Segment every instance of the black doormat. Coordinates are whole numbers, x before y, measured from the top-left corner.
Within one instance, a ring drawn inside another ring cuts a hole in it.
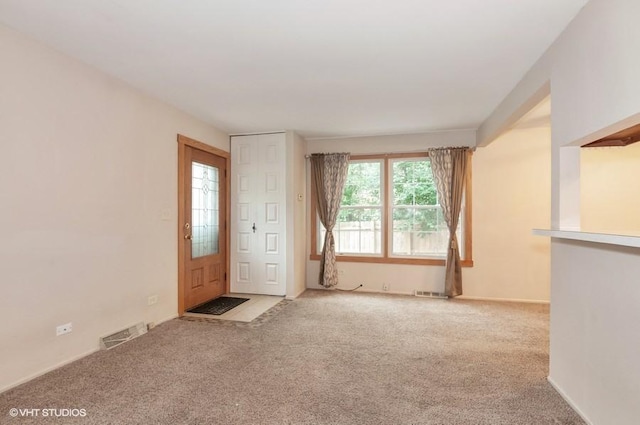
[[[245,298],[229,297],[225,297],[223,296],[210,301],[206,303],[191,309],[187,311],[191,313],[207,314],[216,315],[220,315],[228,311],[249,300]]]

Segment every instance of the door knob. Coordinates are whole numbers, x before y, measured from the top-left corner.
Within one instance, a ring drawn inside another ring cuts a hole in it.
[[[189,235],[185,235],[184,238],[184,239],[191,240],[192,240],[192,236],[190,233]]]

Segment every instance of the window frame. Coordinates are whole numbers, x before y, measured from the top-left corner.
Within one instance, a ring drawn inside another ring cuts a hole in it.
[[[375,160],[382,161],[382,171],[383,175],[381,179],[382,189],[382,232],[381,236],[382,254],[345,255],[336,253],[336,261],[341,262],[351,262],[397,264],[432,265],[445,265],[446,261],[444,258],[434,258],[399,256],[391,255],[391,226],[392,191],[389,181],[391,177],[391,159],[403,159],[428,158],[428,154],[424,152],[417,153],[398,153],[363,155],[352,155],[350,160],[357,161]],[[462,259],[461,263],[463,267],[473,267],[472,246],[472,161],[469,159],[465,179],[465,202],[462,220],[464,252],[461,252]],[[317,251],[319,231],[318,226],[317,205],[315,188],[312,182],[310,193],[310,219],[311,233],[310,238],[311,248],[309,260],[320,260],[321,256]]]

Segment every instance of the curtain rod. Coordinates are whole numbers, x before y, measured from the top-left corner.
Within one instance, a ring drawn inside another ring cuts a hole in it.
[[[368,155],[379,156],[383,157],[407,154],[427,153],[428,148],[424,150],[414,151],[397,152],[389,153],[390,152],[382,153],[363,153],[351,154],[354,156]],[[467,148],[473,152],[477,151],[475,146],[471,147],[467,146],[457,146],[449,148]],[[309,159],[311,156],[311,154],[306,154],[304,158]],[[444,149],[450,147],[434,147],[437,149]],[[325,152],[317,152],[318,154],[323,153],[327,153]]]

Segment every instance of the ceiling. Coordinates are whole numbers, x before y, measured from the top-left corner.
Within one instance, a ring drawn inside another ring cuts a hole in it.
[[[482,123],[575,16],[588,0],[267,0],[0,0],[0,22],[85,62],[230,133],[292,129],[309,138],[374,135],[476,128]]]

